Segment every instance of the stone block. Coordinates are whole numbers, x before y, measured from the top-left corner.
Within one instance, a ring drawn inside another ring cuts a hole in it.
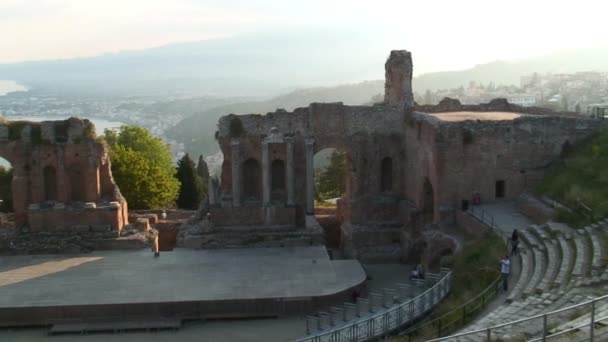
[[[105,232],[110,231],[110,225],[104,224],[94,224],[96,225],[91,225],[91,231],[96,232]]]
[[[87,209],[95,209],[96,207],[96,203],[92,202],[88,202],[84,203],[84,208]]]
[[[28,210],[39,210],[40,208],[40,204],[36,203],[33,203],[28,206]]]
[[[134,223],[135,228],[140,231],[146,231],[150,229],[149,221],[148,218],[142,217],[140,217],[136,219]]]
[[[60,202],[56,202],[53,207],[54,210],[64,210],[65,208],[65,204]]]
[[[42,140],[46,142],[53,143],[55,142],[55,127],[54,122],[44,122],[42,123],[41,124],[41,136]]]
[[[74,225],[70,227],[70,230],[75,233],[88,233],[90,230],[90,226],[88,225]]]
[[[5,141],[9,139],[9,127],[5,125],[0,125],[0,141]]]
[[[111,201],[113,202],[109,202],[109,207],[112,208],[120,208],[120,203],[116,201]]]

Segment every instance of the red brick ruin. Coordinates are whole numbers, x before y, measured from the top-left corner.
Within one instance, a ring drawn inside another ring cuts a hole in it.
[[[25,226],[34,231],[70,230],[74,227],[93,228],[106,231],[111,230],[119,232],[128,222],[128,214],[127,203],[113,180],[107,146],[96,138],[94,125],[88,120],[71,118],[63,121],[53,121],[35,122],[3,120],[0,124],[0,155],[11,163],[14,171],[12,183],[13,203],[17,227]]]

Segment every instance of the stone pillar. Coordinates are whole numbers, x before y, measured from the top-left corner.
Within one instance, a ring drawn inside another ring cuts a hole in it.
[[[238,139],[231,139],[231,154],[232,188],[232,197],[233,207],[240,207],[241,202],[240,181],[240,143]]]
[[[391,52],[385,66],[385,103],[391,105],[404,105],[406,109],[411,108],[414,104],[412,88],[412,78],[413,70],[411,54],[410,52],[403,50],[395,50]]]
[[[295,180],[294,173],[294,149],[293,138],[286,138],[286,148],[287,170],[287,205],[292,207],[295,203],[294,198],[294,184]]]
[[[208,197],[209,205],[211,206],[216,205],[216,192],[215,183],[212,176],[209,176],[208,179]]]
[[[270,206],[270,187],[271,189],[270,180],[270,164],[268,147],[269,143],[265,141],[262,144],[262,180],[263,202],[263,206]]]
[[[314,139],[310,138],[305,139],[306,157],[306,213],[311,215],[314,214],[314,181],[313,168],[314,146]]]

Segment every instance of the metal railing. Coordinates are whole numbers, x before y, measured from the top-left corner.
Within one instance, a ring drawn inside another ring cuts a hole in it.
[[[473,205],[468,208],[467,212],[469,213],[476,218],[493,229],[497,228],[495,221],[493,216],[482,208],[478,206]]]
[[[502,286],[502,277],[499,276],[481,293],[468,301],[464,304],[438,317],[428,321],[420,323],[410,328],[403,332],[399,333],[400,336],[406,336],[408,341],[417,340],[421,338],[433,338],[440,337],[453,332],[464,326],[468,323],[477,318],[477,314],[483,311],[496,297]]]
[[[367,341],[387,335],[404,325],[409,324],[420,318],[427,313],[448,295],[451,288],[452,280],[452,271],[443,268],[441,272],[442,277],[434,285],[418,296],[403,303],[394,306],[384,311],[371,316],[365,319],[310,336],[298,339],[296,342],[352,342]]]
[[[472,341],[497,341],[509,337],[509,340],[536,341],[605,341],[608,336],[607,328],[600,330],[596,327],[608,324],[608,294],[583,303],[546,313],[506,323],[485,328],[429,340],[426,342],[457,341],[461,340]],[[534,331],[530,331],[531,327]]]

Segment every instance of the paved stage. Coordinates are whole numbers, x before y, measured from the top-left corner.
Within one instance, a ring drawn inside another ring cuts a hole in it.
[[[149,250],[131,251],[109,251],[78,255],[9,256],[0,258],[0,308],[113,304],[232,300],[263,298],[279,298],[284,299],[332,295],[365,282],[365,272],[356,260],[340,260],[330,261],[324,247],[294,247],[286,248],[204,250],[175,249],[171,252],[165,252],[155,259]]]

